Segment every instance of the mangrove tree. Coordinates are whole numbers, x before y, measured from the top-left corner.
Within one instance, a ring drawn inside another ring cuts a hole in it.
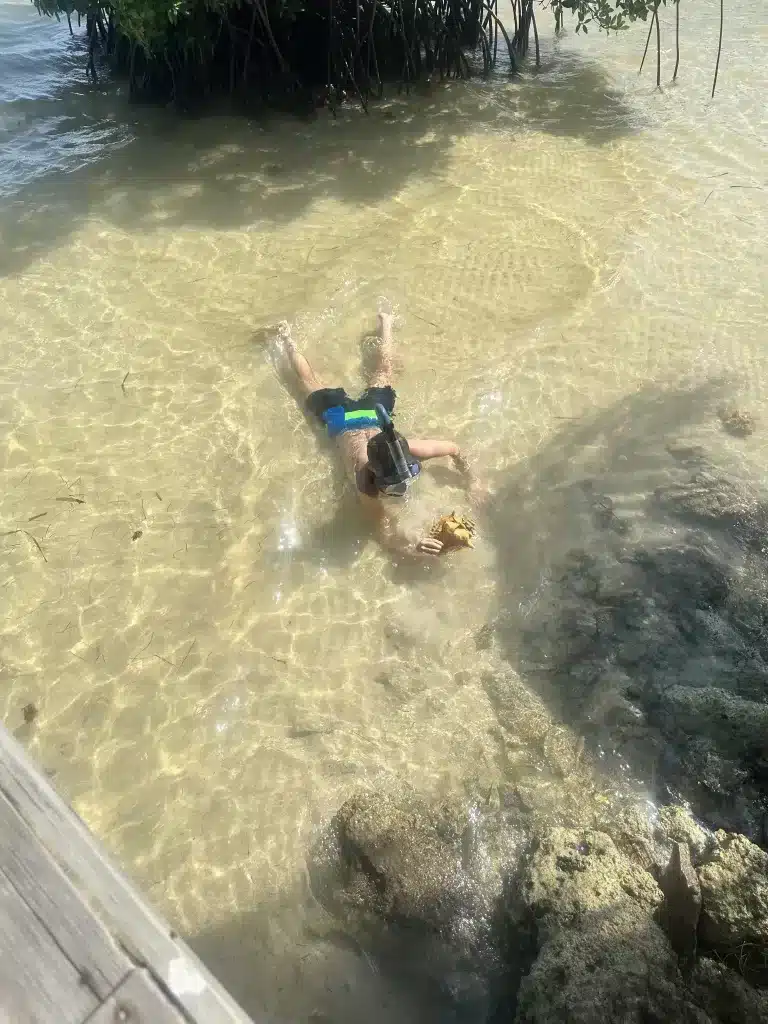
[[[198,105],[216,93],[269,104],[288,98],[295,104],[334,107],[349,96],[365,107],[371,98],[380,97],[388,81],[408,86],[424,76],[465,78],[474,73],[487,74],[498,64],[514,74],[524,58],[539,60],[538,14],[554,18],[555,31],[563,31],[567,14],[578,32],[588,33],[591,28],[617,33],[638,20],[650,23],[646,53],[655,35],[657,81],[660,85],[661,53],[659,6],[675,5],[676,36],[679,40],[679,0],[513,0],[500,6],[498,0],[32,0],[40,13],[84,25],[88,46],[88,72],[95,80],[105,62],[128,79],[131,97],[174,102],[183,107]],[[679,67],[679,49],[676,45],[675,77]]]

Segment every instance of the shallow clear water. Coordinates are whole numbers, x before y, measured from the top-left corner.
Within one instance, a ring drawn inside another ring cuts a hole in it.
[[[543,38],[543,68],[518,80],[436,85],[362,115],[347,109],[335,120],[249,122],[222,115],[186,122],[168,112],[129,107],[121,90],[87,84],[82,41],[22,4],[0,4],[0,415],[3,714],[90,824],[252,1011],[300,1021],[315,1011],[336,1020],[429,1021],[431,1010],[392,988],[364,959],[309,928],[305,856],[313,834],[359,784],[446,794],[509,783],[482,674],[514,671],[476,638],[511,583],[526,589],[561,538],[537,532],[515,566],[502,565],[483,530],[477,551],[415,573],[395,570],[364,532],[327,444],[309,428],[254,333],[286,316],[312,363],[331,382],[360,387],[360,340],[373,326],[378,296],[388,296],[398,310],[400,424],[405,433],[451,436],[498,483],[546,450],[565,455],[572,423],[629,395],[721,378],[759,414],[767,414],[766,46],[768,27],[762,0],[747,0],[730,14],[718,93],[708,98],[716,45],[716,4],[707,0],[684,30],[680,80],[671,86],[673,37],[666,31],[662,93],[654,90],[654,68],[636,76],[645,29],[615,38]],[[413,526],[464,502],[450,474],[429,468],[405,519]],[[543,780],[546,753],[527,782],[544,813],[588,797],[579,779]],[[546,708],[534,701],[519,721],[522,744],[531,744]],[[764,431],[737,448],[754,468],[765,464]],[[22,708],[31,701],[41,711],[33,727],[22,727]]]

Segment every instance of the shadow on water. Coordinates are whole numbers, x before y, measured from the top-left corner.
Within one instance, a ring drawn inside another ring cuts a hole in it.
[[[719,468],[709,452],[689,440],[703,429],[704,441],[714,438],[715,408],[723,388],[712,384],[677,393],[642,393],[565,430],[506,482],[495,506],[493,532],[498,551],[499,605],[497,636],[504,656],[588,742],[605,764],[644,784],[660,802],[683,798],[708,825],[741,832],[765,845],[768,799],[768,563],[764,546],[768,506],[744,481]]]
[[[543,54],[540,68],[532,68],[515,97],[515,106],[518,116],[534,130],[557,136],[581,139],[591,145],[603,145],[642,126],[642,117],[625,103],[619,90],[612,86],[597,64],[590,64],[578,55],[555,48],[553,52]]]
[[[411,177],[438,174],[455,139],[473,131],[520,133],[521,129],[582,138],[596,146],[635,129],[637,117],[611,87],[596,65],[566,54],[546,61],[541,71],[512,81],[499,73],[491,79],[420,86],[408,97],[394,93],[389,103],[371,108],[370,117],[353,108],[343,109],[335,120],[325,110],[305,118],[265,115],[256,120],[230,115],[185,119],[170,111],[130,107],[123,92],[67,87],[56,68],[57,87],[40,99],[5,103],[0,110],[5,123],[20,127],[4,131],[4,149],[13,162],[19,153],[43,152],[54,173],[43,173],[38,159],[34,176],[21,159],[17,175],[1,182],[6,195],[0,208],[0,273],[15,273],[64,241],[88,216],[97,216],[130,234],[194,226],[220,230],[287,221],[301,215],[313,203],[327,197],[365,206],[396,194]]]
[[[414,936],[396,928],[382,929],[379,942],[360,944],[353,929],[338,926],[325,914],[317,924],[301,920],[300,908],[292,906],[289,911],[272,912],[269,907],[234,916],[224,923],[186,939],[193,950],[257,1024],[358,1024],[363,1021],[373,1024],[469,1024],[469,1018],[456,1015],[454,1000],[440,994],[439,989],[428,976],[427,951],[422,936]]]
[[[186,941],[256,1024],[468,1024],[510,1024],[514,1021],[696,1022],[715,1021],[725,1024],[756,1024],[765,1020],[762,992],[749,986],[717,956],[704,957],[682,975],[665,937],[651,916],[630,903],[583,909],[570,927],[564,920],[547,941],[542,940],[535,917],[520,907],[512,886],[498,904],[496,947],[455,971],[456,954],[438,933],[430,934],[415,921],[406,926],[382,924],[377,942],[356,939],[354,931],[325,917],[322,925],[297,928],[293,911],[290,936],[282,931],[282,921],[265,907],[258,912],[245,913]]]

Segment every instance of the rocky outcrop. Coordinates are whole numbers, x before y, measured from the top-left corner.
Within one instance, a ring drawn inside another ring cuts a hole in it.
[[[758,990],[749,985],[740,975],[723,964],[708,958],[702,958],[697,962],[688,982],[689,990],[694,1001],[709,1018],[722,1024],[766,1024],[768,1020],[768,992]]]
[[[537,925],[541,935],[547,937],[562,929],[577,926],[595,911],[628,907],[649,916],[662,901],[662,893],[651,875],[636,866],[620,852],[607,834],[590,829],[578,830],[556,828],[539,839],[531,856],[521,887],[521,898]]]
[[[609,836],[599,831],[555,828],[539,839],[528,861],[520,895],[535,925],[540,949],[533,968],[521,984],[516,1024],[552,1024],[566,1020],[575,1024],[646,1020],[700,1021],[686,999],[678,965],[667,938],[652,916],[662,902],[662,892],[652,876],[623,855]]]
[[[686,843],[694,859],[700,859],[711,842],[711,835],[695,821],[688,810],[678,805],[672,804],[660,808],[654,828],[655,839],[660,843],[670,842]]]
[[[716,847],[710,859],[699,867],[698,873],[703,899],[700,933],[702,941],[711,947],[727,950],[746,943],[762,947],[768,957],[768,854],[742,836],[718,832],[715,837]]]
[[[521,984],[515,1024],[621,1024],[644,1021],[709,1024],[709,1019],[695,1007],[687,997],[678,968],[666,937],[652,919],[626,904],[588,913],[576,927],[557,932],[543,945],[532,970]]]
[[[720,751],[721,756],[731,761],[743,761],[751,757],[768,758],[768,704],[760,704],[718,687],[697,687],[681,685],[668,687],[660,697],[660,706],[662,713],[675,720],[677,729],[691,735],[705,735],[710,741],[713,748]]]
[[[400,801],[382,794],[361,793],[346,802],[336,816],[332,832],[336,862],[335,910],[349,929],[357,921],[356,941],[383,965],[397,964],[399,977],[435,993],[430,999],[446,1000],[446,1019],[492,1020],[509,1024],[711,1024],[768,1024],[768,981],[753,966],[768,961],[768,855],[741,836],[719,833],[712,837],[682,808],[667,808],[652,822],[631,808],[614,817],[612,835],[599,829],[556,827],[539,832],[532,842],[499,811],[487,811],[510,839],[503,857],[498,838],[478,814],[456,804],[430,804],[414,799]],[[376,921],[386,941],[371,943]]]
[[[768,523],[768,507],[753,490],[740,482],[707,468],[705,454],[701,449],[693,460],[700,468],[679,483],[658,488],[653,495],[657,504],[675,517],[697,526],[710,526],[733,536],[740,542],[752,547],[765,533]]]
[[[519,893],[533,921],[539,949],[534,965],[519,987],[515,1024],[623,1024],[641,1022],[664,1024],[768,1024],[768,996],[722,964],[705,958],[696,960],[696,940],[704,889],[721,924],[720,939],[757,934],[757,919],[763,920],[762,894],[766,881],[764,854],[741,836],[716,836],[720,856],[707,862],[696,875],[687,842],[673,842],[669,863],[660,874],[661,888],[604,834],[593,830],[568,830],[559,828],[541,837],[528,860]],[[683,812],[667,815],[674,830],[696,835],[696,824]],[[743,887],[758,886],[751,903]],[[720,865],[715,876],[709,868]]]

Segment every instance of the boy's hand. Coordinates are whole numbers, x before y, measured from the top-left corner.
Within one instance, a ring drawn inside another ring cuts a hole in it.
[[[458,448],[455,453],[451,456],[455,467],[459,472],[466,474],[470,473],[469,465],[467,460],[463,453]]]
[[[484,505],[491,499],[492,493],[487,484],[481,481],[473,471],[463,453],[458,448],[456,452],[452,457],[456,469],[464,475],[468,494],[471,500],[478,505]]]
[[[435,556],[440,554],[444,546],[442,541],[432,537],[426,537],[417,542],[416,546],[416,550],[424,554]]]

